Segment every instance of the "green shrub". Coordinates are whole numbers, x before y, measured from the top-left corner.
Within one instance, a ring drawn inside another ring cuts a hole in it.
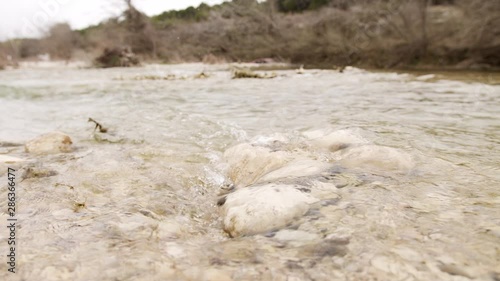
[[[157,23],[168,23],[175,20],[192,21],[199,22],[207,19],[210,11],[210,7],[206,4],[202,3],[196,8],[192,6],[182,10],[172,10],[164,12],[159,15],[152,17],[153,21]]]
[[[301,12],[306,10],[310,10],[317,9],[330,3],[332,1],[330,0],[278,0],[278,7],[281,12]]]

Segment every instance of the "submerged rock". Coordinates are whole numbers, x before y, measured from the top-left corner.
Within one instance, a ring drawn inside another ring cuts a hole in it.
[[[45,154],[66,153],[72,151],[72,142],[71,138],[67,135],[61,132],[52,132],[40,136],[26,143],[25,147],[25,151],[29,153],[40,154]]]
[[[400,172],[407,173],[414,167],[414,162],[412,157],[407,153],[399,149],[395,148],[371,144],[365,139],[358,132],[350,130],[340,130],[328,133],[320,130],[302,133],[309,140],[309,144],[313,147],[321,149],[326,149],[333,153],[332,155],[343,167],[361,169],[368,171]]]
[[[344,167],[362,169],[366,171],[398,172],[407,173],[414,167],[414,162],[411,156],[407,153],[396,148],[374,145],[364,145],[360,146],[352,147],[338,153],[340,162]]]
[[[322,130],[316,130],[314,131],[308,131],[303,133],[304,136],[309,139],[309,143],[314,147],[328,150],[332,152],[344,149],[350,146],[362,144],[366,144],[369,142],[357,133],[350,130],[340,130],[329,133]]]

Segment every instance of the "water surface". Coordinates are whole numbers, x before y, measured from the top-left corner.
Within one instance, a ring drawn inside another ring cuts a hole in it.
[[[49,177],[27,177],[19,183],[18,196],[20,228],[18,234],[18,280],[387,280],[500,280],[500,88],[498,74],[485,79],[461,79],[455,75],[420,76],[416,74],[380,73],[348,68],[344,73],[326,70],[308,70],[303,75],[292,71],[278,71],[275,79],[232,79],[227,67],[191,64],[107,70],[54,68],[0,71],[0,143],[22,144],[43,133],[60,130],[72,137],[76,149],[73,153],[44,156],[27,155],[21,146],[1,146],[0,154],[26,159],[29,167],[58,173]],[[304,217],[288,230],[290,235],[260,235],[231,239],[221,230],[221,220],[216,202],[222,185],[228,181],[222,153],[237,143],[280,137],[287,139],[293,145],[303,140],[303,133],[312,130],[330,132],[345,130],[373,144],[396,148],[411,155],[416,167],[411,172],[383,178],[360,180],[360,174],[347,174],[346,178],[358,176],[336,192],[340,201]],[[110,130],[96,141],[89,116],[100,122]],[[187,79],[167,80],[140,79],[145,75],[164,76],[169,74]],[[1,231],[0,252],[6,253],[6,231]],[[6,206],[5,179],[2,184],[1,206]],[[0,276],[8,276],[6,262],[0,262]],[[211,75],[205,79],[191,78],[202,71]],[[0,220],[6,222],[6,210],[1,209]]]

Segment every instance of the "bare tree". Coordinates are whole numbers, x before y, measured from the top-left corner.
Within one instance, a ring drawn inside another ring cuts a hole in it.
[[[126,20],[126,27],[128,31],[127,41],[131,46],[134,52],[141,53],[148,53],[152,54],[155,59],[157,55],[157,51],[155,35],[155,30],[150,21],[149,17],[148,17],[136,9],[131,2],[131,0],[124,0],[127,6],[127,9],[124,13]]]
[[[48,36],[44,39],[45,43],[45,49],[52,57],[67,60],[71,58],[73,50],[75,46],[76,37],[70,26],[66,23],[61,23],[52,26],[49,30]]]

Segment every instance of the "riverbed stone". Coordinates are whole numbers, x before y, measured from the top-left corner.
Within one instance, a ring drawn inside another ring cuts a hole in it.
[[[353,145],[368,144],[367,140],[360,136],[359,133],[349,130],[339,130],[330,132],[323,130],[306,131],[302,134],[309,140],[309,142],[313,147],[327,149],[333,152],[346,148]]]
[[[224,157],[229,166],[228,176],[236,186],[247,186],[256,182],[262,176],[285,165],[287,161],[287,154],[282,151],[273,151],[269,148],[265,147],[257,146],[247,143],[243,143],[230,148],[224,153]]]
[[[411,155],[399,149],[390,147],[375,145],[363,145],[359,146],[351,147],[342,151],[335,153],[335,156],[341,165],[347,168],[358,169],[366,171],[372,171],[395,172],[408,173],[413,169],[415,165]]]
[[[26,143],[25,147],[25,151],[29,153],[38,154],[48,154],[65,153],[73,151],[72,143],[73,143],[70,137],[64,133],[55,131],[40,136]]]
[[[309,210],[310,204],[317,202],[318,200],[307,193],[299,190],[292,185],[266,184],[239,189],[227,196],[225,201],[222,205],[223,229],[232,237],[236,237],[261,233],[279,229],[291,223],[295,220],[301,217]]]

